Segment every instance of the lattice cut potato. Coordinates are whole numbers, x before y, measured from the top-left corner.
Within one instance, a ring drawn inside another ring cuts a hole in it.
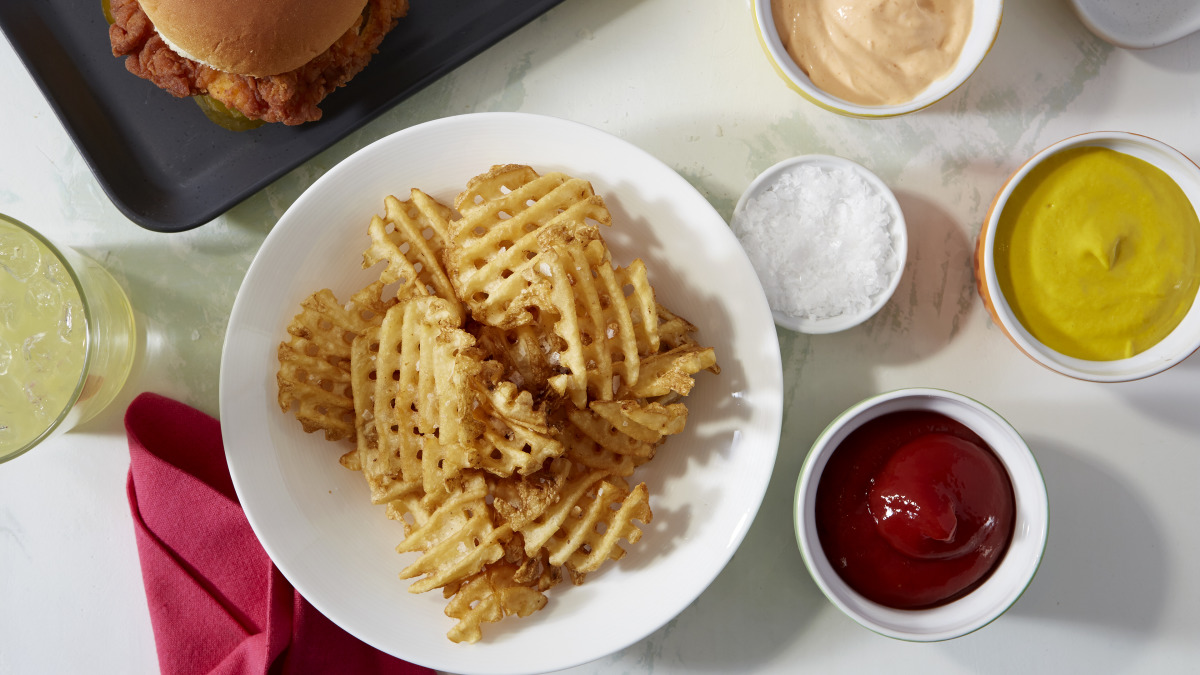
[[[568,397],[579,408],[589,399],[612,400],[616,387],[616,377],[620,382],[637,383],[640,372],[640,358],[631,310],[606,248],[601,241],[593,241],[584,246],[566,243],[553,247],[548,266],[552,280],[551,295],[558,318],[553,331],[567,346],[558,356],[559,366],[567,372],[550,378],[550,385],[558,394]],[[642,300],[642,306],[653,301],[652,291],[648,291],[651,297]]]
[[[533,322],[538,311],[552,311],[552,306],[547,294],[546,253],[549,242],[576,241],[583,244],[600,238],[599,226],[611,224],[611,217],[601,197],[595,194],[588,182],[557,173],[540,176],[528,166],[508,165],[494,167],[487,173],[473,178],[454,202],[462,216],[451,222],[451,244],[445,258],[446,266],[457,293],[478,322],[506,329]]]
[[[323,431],[328,441],[355,437],[353,398],[350,389],[350,349],[354,338],[381,322],[383,315],[394,302],[381,300],[383,284],[376,282],[357,292],[344,307],[329,289],[321,289],[301,302],[301,310],[286,328],[291,339],[280,344],[276,355],[281,366],[277,373],[278,405],[286,413],[296,405],[296,416],[307,433]]]
[[[510,563],[501,562],[491,565],[458,586],[445,609],[445,614],[458,621],[448,634],[449,639],[455,642],[475,642],[482,638],[481,623],[486,622],[496,622],[509,615],[525,617],[544,607],[549,600],[542,591],[518,580],[517,576],[521,568]]]
[[[494,362],[488,362],[492,376],[479,376],[476,380],[478,394],[473,414],[483,428],[482,438],[477,445],[478,451],[472,458],[471,466],[481,468],[497,476],[528,475],[541,469],[546,461],[561,456],[565,449],[558,437],[558,430],[551,426],[545,407],[536,404],[530,392],[518,389],[512,382],[498,380],[500,365]]]
[[[430,496],[445,493],[448,484],[461,470],[470,466],[471,454],[483,433],[483,425],[472,415],[476,404],[473,381],[480,376],[482,361],[473,349],[475,339],[458,327],[458,316],[449,302],[433,296],[424,296],[396,305],[386,314],[379,331],[374,400],[374,415],[379,441],[379,452],[397,459],[400,473],[407,482],[421,476],[422,489]]]
[[[418,559],[399,573],[402,579],[421,577],[410,586],[410,592],[420,593],[463,580],[479,572],[486,565],[500,559],[504,553],[503,543],[511,536],[511,529],[507,524],[494,528],[490,510],[486,502],[487,488],[485,479],[480,473],[463,476],[461,489],[451,492],[431,510],[419,501],[407,503],[420,524],[413,528],[396,548],[399,553],[420,552]]]
[[[649,523],[652,518],[646,485],[641,483],[631,490],[627,489],[623,480],[605,478],[589,486],[578,499],[573,501],[563,500],[549,513],[549,520],[559,522],[559,527],[545,543],[551,565],[565,565],[573,572],[580,575],[595,571],[607,560],[618,560],[627,553],[618,543],[622,538],[632,545],[640,540],[643,532],[633,522]]]
[[[658,303],[647,267],[639,258],[622,267],[614,260],[601,231],[613,223],[605,201],[586,180],[520,165],[499,165],[471,179],[450,208],[419,189],[384,199],[384,212],[369,222],[362,269],[378,271],[378,278],[343,305],[326,289],[305,300],[279,349],[279,406],[296,410],[305,431],[323,430],[328,439],[354,442],[339,458],[342,465],[363,474],[369,497],[404,534],[395,550],[405,558],[396,566],[414,594],[441,588],[452,642],[483,640],[483,625],[514,616],[526,617],[548,605],[547,592],[567,578],[574,585],[644,540],[642,527],[653,519],[648,485],[632,479],[671,436],[684,432],[689,414],[685,402],[702,370],[719,374],[715,351],[696,340],[697,327]]]
[[[385,198],[385,215],[373,217],[368,229],[371,245],[363,254],[363,268],[367,269],[381,262],[387,263],[380,275],[380,281],[385,284],[398,284],[395,296],[401,301],[431,294],[448,301],[462,322],[462,309],[441,262],[449,234],[450,209],[418,189],[413,189],[409,200],[402,202],[392,195]]]

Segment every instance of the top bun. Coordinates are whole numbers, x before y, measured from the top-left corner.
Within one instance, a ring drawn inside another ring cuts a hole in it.
[[[366,0],[140,0],[142,8],[166,43],[183,56],[221,71],[258,77],[280,74],[296,69],[326,50],[351,27],[364,10]]]

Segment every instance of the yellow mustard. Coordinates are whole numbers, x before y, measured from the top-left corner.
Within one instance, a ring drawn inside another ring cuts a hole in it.
[[[1188,313],[1200,285],[1200,220],[1184,192],[1169,175],[1144,160],[1108,148],[1084,147],[1057,153],[1033,169],[1012,192],[997,225],[994,253],[995,267],[1001,290],[1021,324],[1043,344],[1069,357],[1102,361],[1127,358],[1147,350],[1168,335]]]

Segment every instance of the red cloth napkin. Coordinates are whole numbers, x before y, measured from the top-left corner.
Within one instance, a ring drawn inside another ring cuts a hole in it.
[[[426,674],[434,671],[404,662],[366,645],[332,623],[294,590],[274,565],[254,535],[240,507],[227,468],[217,420],[183,404],[155,394],[142,394],[129,405],[125,419],[131,462],[127,488],[161,672],[165,673],[274,674],[337,673]]]

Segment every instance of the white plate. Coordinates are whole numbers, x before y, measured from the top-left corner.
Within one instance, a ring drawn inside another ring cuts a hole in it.
[[[782,374],[779,347],[767,301],[747,257],[719,214],[678,174],[642,150],[595,129],[558,119],[516,113],[488,113],[437,120],[396,133],[356,153],[323,176],[286,211],[252,262],[232,311],[223,352],[220,388],[222,429],[232,480],[254,531],[286,578],[317,608],[350,633],[384,651],[413,662],[454,673],[515,673],[551,671],[583,663],[622,649],[659,628],[689,605],[724,567],[744,537],[760,505],[774,465],[782,418]],[[386,519],[383,507],[371,505],[362,476],[342,469],[335,460],[346,447],[303,432],[293,416],[281,413],[276,404],[276,349],[302,298],[325,286],[344,299],[379,272],[360,270],[367,225],[388,194],[406,195],[415,186],[449,203],[471,177],[502,163],[526,163],[540,171],[559,170],[590,180],[613,213],[614,226],[604,234],[619,264],[643,258],[660,302],[699,326],[698,340],[715,348],[722,374],[701,373],[689,399],[688,430],[668,441],[634,477],[647,483],[655,518],[628,556],[589,576],[584,586],[552,588],[548,607],[532,616],[485,625],[481,643],[456,646],[444,636],[451,626],[440,592],[412,595],[396,574],[414,558],[392,550],[404,535],[400,524]]]

